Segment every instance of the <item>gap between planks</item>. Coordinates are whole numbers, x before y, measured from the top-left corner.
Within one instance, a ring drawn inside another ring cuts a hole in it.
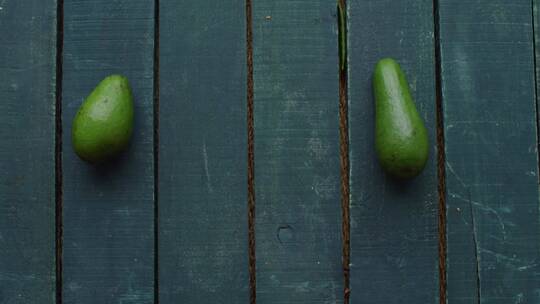
[[[447,304],[446,262],[447,256],[446,221],[446,203],[445,158],[444,128],[442,102],[442,82],[440,38],[439,0],[434,0],[433,5],[435,60],[435,77],[436,111],[436,128],[437,150],[437,166],[438,186],[439,208],[438,220],[439,238],[438,250],[439,254],[439,304]]]
[[[250,304],[256,304],[256,268],[255,218],[255,197],[254,164],[254,96],[253,71],[253,43],[252,0],[246,0],[245,4],[246,24],[246,46],[247,82],[247,169],[247,183],[248,199],[247,203],[248,213],[248,248],[249,288],[249,294]]]
[[[159,304],[160,300],[159,295],[159,7],[160,3],[159,0],[155,0],[154,5],[154,65],[153,76],[154,80],[153,85],[153,94],[154,104],[153,113],[154,117],[153,124],[154,134],[153,132],[154,178],[154,304]]]
[[[63,191],[62,187],[63,183],[62,174],[62,136],[63,132],[62,127],[62,96],[63,64],[63,46],[64,0],[58,0],[56,16],[57,20],[56,37],[56,77],[55,100],[55,190],[55,277],[56,275],[55,288],[56,304],[62,304],[62,261],[63,253],[62,249],[63,243]]]
[[[539,79],[537,64],[537,56],[536,54],[537,50],[536,46],[537,40],[536,33],[537,35],[537,27],[538,25],[536,21],[537,10],[536,5],[536,0],[531,0],[532,12],[531,16],[532,20],[531,22],[532,26],[532,38],[533,42],[532,46],[533,50],[533,61],[535,69],[534,72],[534,80],[535,84],[538,84],[538,77]],[[534,85],[534,92],[536,115],[536,121],[538,122],[539,117],[538,106],[538,85]],[[540,127],[539,123],[536,124],[537,140],[537,146],[540,142]],[[538,172],[540,172],[540,162],[538,162]],[[538,154],[539,151],[537,149],[537,159],[540,159],[540,157]]]
[[[338,32],[339,76],[339,122],[340,144],[341,205],[342,211],[342,261],[344,281],[344,304],[348,304],[350,297],[350,175],[349,146],[348,109],[348,80],[347,75],[348,71],[347,42],[347,5],[346,0],[338,0],[337,13]]]

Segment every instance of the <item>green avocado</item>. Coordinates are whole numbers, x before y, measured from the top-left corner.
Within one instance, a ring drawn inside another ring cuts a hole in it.
[[[72,141],[75,152],[82,159],[91,163],[99,163],[107,160],[115,156],[125,149],[129,142],[133,130],[134,110],[132,93],[127,78],[120,75],[111,75],[102,80],[86,99],[79,109],[73,121],[72,130]]]
[[[399,65],[393,58],[383,58],[376,64],[373,79],[373,87],[375,99],[375,141],[377,155],[382,166],[386,172],[395,177],[405,179],[417,176],[424,168],[428,158],[429,150],[428,134],[423,121],[419,114],[409,91],[409,86],[405,76]]]

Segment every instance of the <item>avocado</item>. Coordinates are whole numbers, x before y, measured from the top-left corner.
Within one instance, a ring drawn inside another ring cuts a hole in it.
[[[130,140],[133,130],[134,110],[132,93],[127,78],[120,75],[111,75],[102,80],[84,101],[73,120],[72,129],[72,139],[73,147],[77,155],[82,159],[91,163],[98,163],[103,162],[117,155],[126,148]]]
[[[409,86],[406,77],[399,64],[393,58],[383,58],[376,64],[373,76],[373,87],[375,99],[375,139],[376,151],[380,164],[386,172],[395,177],[405,179],[417,176],[424,168],[428,158],[429,150],[428,134],[423,121],[418,112],[409,90]]]

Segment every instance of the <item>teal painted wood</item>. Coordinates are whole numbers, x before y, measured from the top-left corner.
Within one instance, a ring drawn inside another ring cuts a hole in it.
[[[154,298],[154,214],[153,123],[153,64],[154,0],[120,0],[116,1],[100,0],[84,1],[64,0],[63,114],[63,230],[63,303],[151,303]],[[74,153],[71,143],[71,126],[73,117],[84,99],[103,78],[112,73],[121,73],[128,77],[133,91],[135,108],[135,125],[131,144],[128,150],[117,159],[105,165],[92,166],[80,160]]]
[[[440,0],[440,31],[445,142],[446,151],[448,278],[448,303],[540,303],[540,220],[538,194],[538,177],[533,42],[531,1],[521,0],[511,1],[462,1]]]
[[[433,6],[431,0],[411,1],[349,1],[349,116],[351,196],[350,212],[351,220],[351,303],[439,303],[438,262],[438,209],[436,152],[436,116]],[[372,76],[376,62],[385,57],[393,57],[399,62],[408,78],[412,95],[428,130],[430,143],[429,160],[422,174],[409,182],[399,182],[385,174],[379,164],[375,153],[374,124],[375,115],[372,88]]]
[[[55,302],[55,127],[56,1],[0,1],[0,117],[0,303],[22,303],[51,304]]]
[[[257,303],[343,303],[343,285],[341,228],[339,134],[338,51],[336,5],[335,1],[313,1],[253,0],[254,60],[255,185],[256,205],[256,247]]]
[[[223,1],[202,0],[198,1],[160,1],[160,31],[159,188],[159,283],[160,303],[249,303],[247,222],[247,154],[246,93],[246,45],[245,0]]]

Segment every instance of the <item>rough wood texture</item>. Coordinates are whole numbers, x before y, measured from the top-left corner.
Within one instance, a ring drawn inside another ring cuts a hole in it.
[[[438,227],[437,223],[438,207],[436,159],[435,71],[434,66],[433,9],[431,0],[391,1],[349,1],[349,95],[351,182],[351,303],[438,303]],[[383,172],[376,157],[374,142],[374,103],[372,91],[372,75],[376,62],[385,57],[393,57],[400,63],[408,79],[412,95],[429,132],[430,147],[430,160],[421,175],[408,182],[400,182],[392,179]]]
[[[475,1],[440,0],[440,31],[443,99],[447,180],[448,303],[538,303],[540,299],[540,220],[538,194],[537,136],[536,131],[532,12],[530,0],[507,1],[503,0]]]
[[[312,1],[261,0],[253,2],[255,161],[257,292],[257,303],[343,303],[343,274],[341,262],[341,231],[338,93],[338,71],[339,67],[337,33],[336,3],[332,1]]]
[[[247,175],[246,74],[245,4],[243,0],[217,2],[212,0],[195,1],[161,1],[160,12],[160,72],[159,207],[159,261],[160,303],[248,303],[249,295],[247,241]]]
[[[55,145],[55,86],[56,26],[56,1],[5,1],[0,1],[0,95],[0,293],[0,303],[20,303],[53,304],[55,297]]]
[[[151,303],[154,297],[154,215],[153,124],[153,62],[154,0],[89,0],[85,1],[65,0],[63,86],[63,156],[64,202],[63,303]],[[116,160],[106,165],[92,166],[81,161],[74,153],[71,144],[71,126],[73,117],[85,98],[102,79],[111,73],[119,73],[128,77],[134,94],[135,114],[134,134],[129,149]]]

